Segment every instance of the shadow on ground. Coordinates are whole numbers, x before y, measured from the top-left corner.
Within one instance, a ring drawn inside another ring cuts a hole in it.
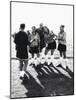
[[[40,66],[38,67],[33,66],[33,67],[38,74],[37,78],[39,79],[41,83],[44,87],[44,88],[41,87],[31,75],[29,72],[28,74],[30,78],[29,79],[25,78],[22,82],[22,86],[23,84],[24,86],[28,91],[29,92],[25,93],[27,96],[28,97],[43,97],[54,96],[69,95],[73,95],[74,93],[74,75],[72,71],[68,68],[67,70],[62,67],[63,66],[57,66],[62,68],[61,69],[65,70],[71,77],[72,78],[69,78],[63,74],[62,73],[59,69],[58,71],[58,68],[53,66],[54,65],[50,66],[52,67],[48,66],[47,65],[48,69],[47,68],[43,68],[49,73],[47,75],[42,69],[42,64],[40,68]],[[59,73],[55,73],[53,69],[54,69]]]

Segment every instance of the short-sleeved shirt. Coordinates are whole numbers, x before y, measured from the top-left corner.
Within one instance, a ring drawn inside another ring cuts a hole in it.
[[[50,43],[54,42],[55,41],[54,38],[56,35],[54,34],[48,34],[47,42]]]
[[[64,44],[65,46],[66,42],[66,32],[60,33],[62,32],[59,32],[58,37],[58,43],[60,44]]]
[[[34,34],[31,34],[30,37],[30,41],[33,40],[30,45],[31,47],[38,46],[40,41],[40,37],[39,37],[38,33]]]

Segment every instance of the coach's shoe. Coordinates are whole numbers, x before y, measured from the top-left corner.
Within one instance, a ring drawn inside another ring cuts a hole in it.
[[[23,80],[24,78],[25,71],[24,73],[24,71],[20,71],[20,79]]]

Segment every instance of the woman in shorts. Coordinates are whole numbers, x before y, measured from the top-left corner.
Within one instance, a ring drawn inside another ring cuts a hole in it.
[[[46,51],[47,53],[50,49],[51,51],[51,55],[52,57],[56,48],[56,40],[55,40],[57,36],[52,32],[54,31],[51,31],[50,33],[49,31],[47,43]]]
[[[58,35],[58,49],[60,53],[60,57],[66,58],[66,34],[64,30],[64,25],[61,25],[60,27],[60,31]]]
[[[32,55],[33,58],[34,56],[35,53],[38,57],[39,55],[39,46],[40,38],[37,32],[36,31],[36,27],[34,25],[32,28],[32,34],[30,36],[30,47],[29,51]]]

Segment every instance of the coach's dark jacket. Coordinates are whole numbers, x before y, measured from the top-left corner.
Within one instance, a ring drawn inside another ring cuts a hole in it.
[[[44,28],[40,29],[39,27],[37,30],[36,28],[36,32],[39,34],[40,38],[40,49],[41,49],[46,46],[45,45],[44,34]]]
[[[14,42],[16,45],[16,52],[17,50],[16,56],[21,59],[27,59],[28,57],[27,46],[29,42],[28,43],[28,38],[27,34],[23,31],[20,31],[15,35]]]

